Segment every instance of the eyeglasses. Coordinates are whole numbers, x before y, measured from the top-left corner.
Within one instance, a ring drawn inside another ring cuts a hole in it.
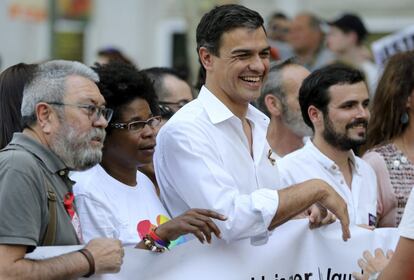
[[[160,125],[161,121],[161,116],[157,116],[150,118],[145,121],[133,121],[126,123],[110,123],[109,126],[116,129],[126,129],[130,131],[138,132],[140,131],[147,125],[152,128],[155,128]]]
[[[182,100],[178,102],[173,102],[159,101],[160,106],[161,105],[163,105],[172,106],[170,105],[177,106],[179,108],[183,107],[185,105],[191,101],[188,100]]]
[[[172,109],[167,105],[165,105],[159,104],[158,107],[159,105],[160,114],[163,119],[170,119],[173,115],[174,113]]]
[[[47,103],[51,105],[64,106],[71,106],[87,110],[89,118],[94,122],[100,119],[101,115],[102,116],[109,122],[111,119],[113,114],[113,110],[109,108],[101,107],[92,104],[86,105],[88,104],[69,104],[57,102],[49,102]]]

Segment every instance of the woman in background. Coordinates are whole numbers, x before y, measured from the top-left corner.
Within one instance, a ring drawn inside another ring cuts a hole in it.
[[[375,170],[378,182],[378,227],[397,227],[403,214],[406,203],[414,184],[414,72],[414,51],[396,54],[389,59],[378,85],[371,107],[371,120],[368,128],[367,143],[363,150],[368,150],[363,157]]]
[[[29,64],[19,63],[8,68],[0,74],[0,145],[0,149],[4,148],[11,140],[14,132],[22,132],[21,117],[21,111],[20,111],[24,87],[27,82],[31,79],[32,75],[36,68],[36,64]]]

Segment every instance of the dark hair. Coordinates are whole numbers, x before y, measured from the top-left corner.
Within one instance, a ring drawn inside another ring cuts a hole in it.
[[[174,68],[162,67],[151,67],[153,68],[148,68],[141,71],[143,72],[152,80],[155,92],[159,100],[163,100],[166,97],[170,95],[169,91],[164,85],[164,80],[165,76],[170,75],[176,78],[185,82],[187,82],[182,74],[175,69]]]
[[[354,84],[365,80],[361,71],[343,64],[333,64],[314,71],[304,80],[299,91],[299,102],[303,118],[306,124],[313,129],[314,128],[308,114],[308,108],[312,105],[322,111],[325,116],[328,112],[327,107],[330,101],[329,88],[334,85],[347,84]]]
[[[206,70],[204,68],[202,64],[200,64],[197,76],[196,84],[195,82],[194,88],[199,92],[204,84],[205,84],[206,80]]]
[[[0,146],[0,150],[4,147],[11,141],[13,133],[22,131],[23,127],[21,121],[22,118],[21,113],[21,107],[24,87],[31,79],[36,68],[36,64],[29,64],[19,63],[8,68],[0,74]]]
[[[133,65],[133,64],[119,49],[113,48],[109,47],[111,48],[106,48],[98,50],[98,56],[103,56],[107,58],[109,62],[115,61],[122,62],[124,63]]]
[[[341,30],[345,33],[355,32],[357,36],[357,45],[361,45],[363,41],[366,37],[368,34],[368,32],[365,26],[360,17],[354,14],[344,14],[339,18],[334,21],[329,23],[330,25],[335,26]]]
[[[263,26],[263,19],[260,14],[243,6],[234,4],[217,6],[203,16],[198,25],[196,30],[197,52],[198,52],[201,46],[207,48],[210,53],[214,55],[219,56],[220,41],[224,33],[233,29],[241,27],[252,29],[256,29],[261,27],[265,30]]]
[[[107,104],[106,106],[114,110],[114,113],[111,122],[119,121],[124,106],[125,106],[138,98],[142,98],[148,102],[151,112],[155,115],[159,114],[158,104],[152,83],[145,73],[139,71],[132,65],[114,61],[104,65],[96,64],[91,68],[98,73],[100,81],[97,84],[101,93],[105,99]],[[107,128],[108,134],[111,130]]]
[[[367,142],[364,148],[366,150],[379,145],[385,144],[402,134],[408,126],[408,123],[402,123],[401,120],[402,115],[407,112],[406,105],[408,98],[414,90],[414,51],[399,53],[391,57],[386,65],[385,69],[377,87],[371,106],[371,121],[368,127]]]
[[[290,19],[282,12],[277,12],[273,13],[270,17],[270,20],[277,19]]]
[[[267,78],[261,90],[261,94],[258,99],[257,102],[258,109],[260,110],[270,118],[270,114],[265,103],[265,97],[270,94],[275,96],[282,101],[286,99],[286,94],[282,77],[282,71],[285,67],[293,65],[302,65],[298,62],[296,57],[292,57],[283,61],[271,62],[269,72]]]

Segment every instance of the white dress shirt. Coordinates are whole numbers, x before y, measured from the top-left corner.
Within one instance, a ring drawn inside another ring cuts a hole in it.
[[[376,211],[377,187],[376,176],[373,169],[365,162],[350,151],[349,156],[352,168],[352,184],[350,189],[347,184],[342,173],[337,164],[325,155],[309,140],[304,147],[287,155],[278,161],[281,182],[282,186],[286,186],[302,182],[311,179],[320,179],[325,181],[335,189],[347,203],[350,221],[351,224],[356,224],[375,225],[376,217]]]
[[[154,158],[156,175],[161,191],[161,198],[173,218],[191,208],[204,208],[214,210],[228,217],[226,221],[222,222],[216,221],[221,231],[223,239],[227,241],[250,237],[260,238],[268,235],[268,227],[278,208],[278,195],[276,188],[280,185],[278,171],[273,159],[269,159],[268,153],[271,149],[266,139],[266,132],[269,120],[266,116],[249,104],[246,117],[251,124],[253,138],[252,157],[250,153],[249,145],[240,120],[217,98],[204,86],[197,99],[191,102],[178,111],[161,129],[157,137],[157,146]]]

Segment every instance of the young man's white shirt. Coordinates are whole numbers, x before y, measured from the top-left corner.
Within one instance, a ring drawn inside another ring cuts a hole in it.
[[[161,198],[170,214],[174,217],[191,208],[204,208],[214,210],[228,217],[227,221],[221,222],[217,221],[223,237],[227,241],[250,237],[265,236],[269,233],[267,229],[278,208],[278,194],[276,189],[279,185],[279,174],[270,147],[266,139],[266,132],[269,121],[267,117],[255,108],[249,104],[246,117],[252,126],[253,146],[253,159],[250,153],[247,138],[243,130],[241,120],[237,117],[216,97],[204,86],[197,99],[191,102],[178,111],[161,129],[157,137],[157,146],[154,158],[156,175],[161,191]]]
[[[278,165],[280,174],[281,185],[286,186],[299,183],[311,179],[322,179],[333,187],[347,203],[350,221],[351,224],[358,224],[375,225],[376,220],[377,190],[377,185],[376,176],[373,170],[368,164],[358,157],[351,151],[349,153],[349,158],[352,168],[352,181],[351,190],[348,186],[338,166],[329,158],[325,155],[309,140],[304,147],[287,155],[278,161]]]

